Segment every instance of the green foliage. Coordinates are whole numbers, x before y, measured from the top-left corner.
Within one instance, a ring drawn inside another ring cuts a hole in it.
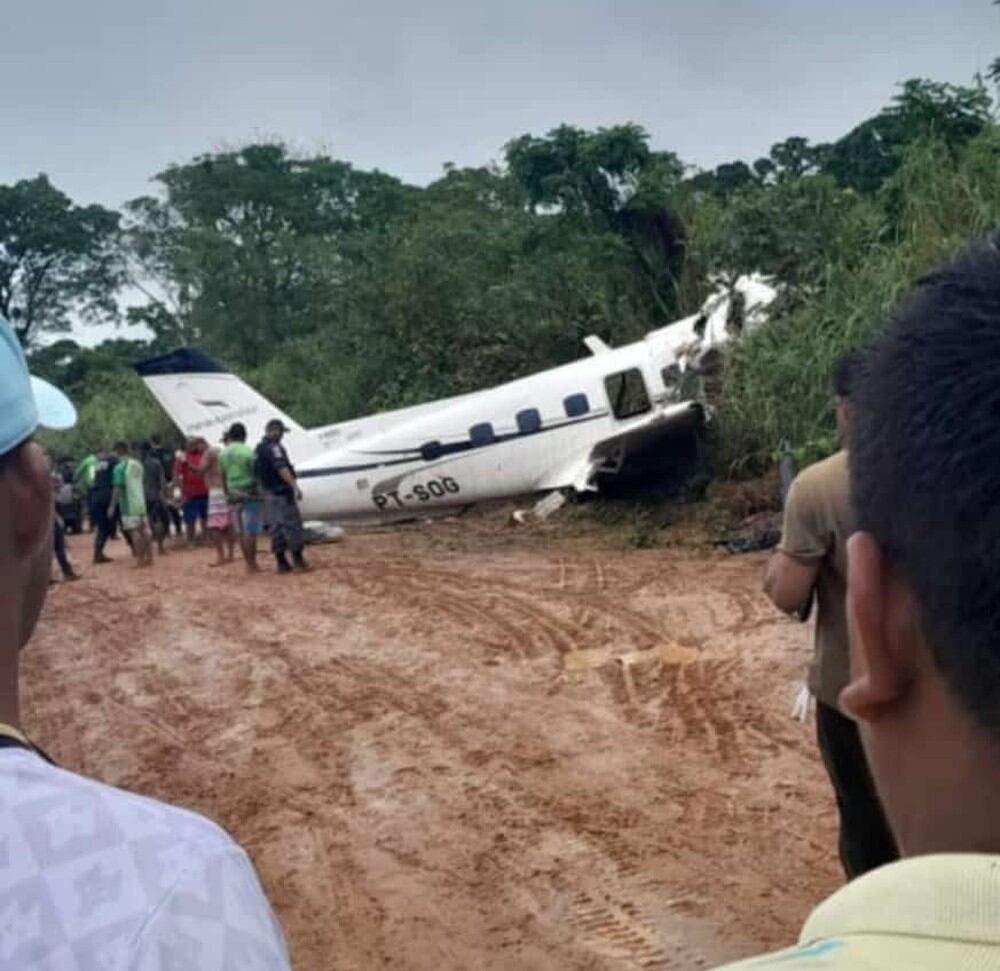
[[[171,166],[156,177],[165,195],[136,199],[126,205],[126,240],[131,259],[131,281],[151,297],[147,305],[130,310],[130,320],[145,323],[164,341],[200,344],[240,365],[260,366],[285,341],[298,339],[337,324],[330,311],[354,237],[378,230],[405,208],[408,191],[398,180],[378,172],[359,172],[347,163],[322,157],[294,158],[281,145],[257,144],[232,152],[203,156],[188,164]]]
[[[360,365],[358,360],[341,354],[321,333],[285,343],[280,355],[275,355],[260,367],[242,374],[247,382],[305,426],[313,427],[353,417],[364,412],[368,403],[362,398],[360,390]]]
[[[40,438],[53,452],[78,458],[102,446],[109,446],[119,440],[134,442],[146,439],[152,434],[159,434],[164,442],[176,440],[178,432],[153,399],[138,377],[129,369],[95,375],[88,383],[88,390],[85,396],[75,398],[79,414],[77,426],[68,432],[44,432]]]
[[[115,294],[121,281],[116,244],[119,215],[98,205],[77,206],[42,174],[35,178],[0,188],[0,314],[10,322],[22,343],[27,346],[43,331],[68,331],[71,314],[85,319],[115,316]]]
[[[630,195],[651,158],[647,133],[638,125],[628,124],[588,132],[565,124],[541,138],[526,134],[509,142],[505,148],[505,158],[512,177],[523,189],[531,207],[557,207],[566,213],[611,218],[625,196]]]
[[[923,139],[933,139],[946,146],[953,158],[970,141],[991,124],[991,98],[983,86],[966,87],[911,78],[902,85],[902,90],[882,112],[858,126],[829,148],[824,167],[842,185],[867,193],[875,193],[897,171],[908,145]]]
[[[30,355],[30,366],[33,373],[54,383],[75,401],[83,401],[90,396],[104,379],[129,370],[133,362],[149,354],[149,347],[145,342],[132,340],[108,340],[93,348],[80,347],[75,341],[63,339],[34,349]]]
[[[841,263],[852,265],[862,260],[881,232],[881,221],[876,206],[856,193],[843,190],[827,175],[810,175],[779,181],[771,186],[759,186],[735,193],[724,206],[705,204],[693,236],[710,256],[707,270],[732,276],[757,271],[770,275],[780,283],[799,289],[821,285],[829,267]]]
[[[942,140],[918,139],[909,146],[881,196],[890,207],[895,231],[871,240],[865,250],[853,257],[846,241],[837,249],[836,239],[851,240],[854,231],[833,235],[829,267],[814,279],[816,289],[795,307],[743,341],[730,358],[720,416],[724,459],[731,469],[766,465],[785,436],[809,458],[828,453],[835,446],[830,384],[832,364],[843,351],[863,344],[891,315],[915,280],[964,244],[995,227],[1000,217],[1000,129],[991,125],[960,151],[955,164],[952,146]]]
[[[63,325],[71,313],[106,311],[111,277],[125,265],[129,283],[147,298],[126,315],[151,327],[152,343],[112,341],[88,351],[67,340],[34,349],[33,367],[68,389],[81,408],[81,427],[63,440],[76,449],[168,429],[167,422],[130,370],[134,359],[181,344],[202,345],[304,424],[319,424],[481,388],[574,359],[588,333],[620,346],[699,307],[711,288],[751,271],[768,274],[781,288],[769,325],[746,337],[727,358],[713,441],[722,469],[762,468],[771,462],[779,441],[788,437],[801,464],[835,448],[829,370],[838,353],[865,341],[886,319],[916,277],[966,241],[995,226],[1000,216],[1000,134],[986,89],[910,79],[885,108],[830,145],[814,145],[800,135],[786,138],[753,162],[737,160],[691,175],[673,152],[652,150],[645,130],[631,123],[588,131],[567,125],[509,141],[500,167],[446,168],[441,178],[424,189],[320,155],[299,158],[280,144],[255,144],[170,166],[156,177],[157,193],[127,203],[120,233],[115,215],[77,208],[42,178],[0,189],[0,291],[23,334]],[[659,527],[648,509],[628,521],[629,540],[643,546]],[[53,273],[31,297],[32,272],[43,266]]]

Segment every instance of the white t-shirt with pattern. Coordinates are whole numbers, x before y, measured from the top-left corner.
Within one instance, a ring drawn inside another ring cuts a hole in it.
[[[283,937],[246,854],[222,829],[199,815],[90,780],[51,765],[33,753],[16,747],[0,749],[0,969],[7,971],[284,971],[290,966]]]

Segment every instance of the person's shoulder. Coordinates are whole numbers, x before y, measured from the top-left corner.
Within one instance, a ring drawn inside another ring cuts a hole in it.
[[[793,487],[799,495],[819,498],[842,490],[848,480],[847,451],[841,450],[832,455],[809,466],[797,475],[793,483]]]
[[[193,858],[239,848],[230,836],[218,825],[197,813],[115,787],[52,765],[32,753],[6,749],[0,759],[0,780],[12,783],[1,787],[9,794],[0,811],[3,829],[9,829],[16,820],[39,860],[52,855],[71,858],[75,850],[82,853],[87,847],[112,849],[120,844],[145,845],[158,854],[169,847]]]
[[[715,971],[857,971],[860,967],[876,969],[885,967],[881,965],[861,964],[857,963],[857,955],[855,947],[848,949],[844,942],[839,940],[818,942],[764,954],[715,969]]]
[[[0,926],[0,952],[13,950],[15,958],[45,953],[45,967],[194,967],[191,951],[206,948],[217,957],[211,967],[245,966],[234,957],[256,957],[255,967],[289,968],[283,940],[246,853],[218,826],[197,814],[59,769],[26,750],[7,749],[0,752],[0,840],[4,857],[0,872],[0,898],[16,907],[17,931]],[[221,960],[231,951],[230,963]],[[14,967],[28,966],[15,960]]]

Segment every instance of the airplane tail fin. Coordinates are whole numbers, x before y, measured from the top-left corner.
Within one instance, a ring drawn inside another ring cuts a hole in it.
[[[262,437],[266,423],[273,418],[279,418],[288,429],[285,444],[293,461],[304,461],[321,450],[317,439],[259,393],[204,353],[191,347],[178,350],[138,362],[134,368],[158,402],[185,436],[202,436],[213,446],[220,441],[223,434],[233,422],[242,422],[247,430],[247,442],[252,445]]]

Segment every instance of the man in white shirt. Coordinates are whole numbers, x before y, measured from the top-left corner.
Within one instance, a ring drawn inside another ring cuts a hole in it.
[[[287,971],[289,964],[283,937],[246,855],[219,827],[198,815],[101,784],[56,767],[35,750],[20,731],[18,656],[35,628],[48,588],[52,517],[51,483],[45,455],[30,439],[37,427],[68,428],[76,421],[73,406],[56,388],[29,376],[23,353],[10,327],[0,319],[0,709],[0,967],[5,971],[224,971]]]

